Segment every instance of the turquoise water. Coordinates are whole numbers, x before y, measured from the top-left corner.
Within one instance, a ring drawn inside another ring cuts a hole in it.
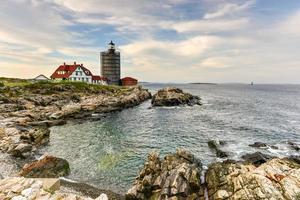
[[[50,143],[42,151],[67,159],[71,165],[71,174],[69,178],[94,185],[104,189],[108,189],[121,193],[125,192],[131,185],[143,164],[148,153],[155,150],[160,151],[162,155],[174,151],[180,147],[188,149],[201,159],[206,166],[210,163],[218,160],[213,152],[207,147],[207,141],[214,139],[224,140],[228,142],[223,150],[227,151],[232,159],[238,159],[245,153],[258,151],[248,145],[254,142],[259,141],[278,146],[279,150],[266,149],[261,152],[279,156],[295,155],[299,153],[290,149],[286,142],[289,141],[300,142],[300,85],[235,85],[231,84],[217,85],[203,85],[184,84],[180,85],[173,85],[202,98],[203,106],[166,108],[156,108],[150,109],[150,100],[139,106],[118,112],[107,114],[98,121],[87,121],[83,123],[71,122],[64,126],[52,127],[51,132]],[[153,92],[168,85],[164,84],[145,84],[144,86]]]

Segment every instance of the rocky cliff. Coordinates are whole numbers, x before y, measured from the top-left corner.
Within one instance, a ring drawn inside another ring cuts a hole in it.
[[[48,142],[50,132],[49,127],[66,123],[66,120],[73,118],[84,119],[91,117],[93,113],[99,113],[110,112],[120,110],[137,105],[151,97],[151,95],[147,90],[140,87],[132,87],[128,88],[109,86],[90,85],[83,83],[73,83],[69,82],[63,83],[54,83],[47,82],[43,83],[28,83],[24,85],[12,86],[6,86],[0,87],[0,151],[8,153],[16,157],[25,158],[31,156],[37,147]]]

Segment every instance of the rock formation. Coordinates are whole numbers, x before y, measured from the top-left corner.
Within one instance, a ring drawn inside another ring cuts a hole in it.
[[[200,181],[201,163],[190,153],[184,150],[176,150],[178,151],[174,154],[167,155],[163,160],[160,160],[158,153],[153,153],[149,154],[148,159],[145,164],[143,168],[136,179],[133,187],[127,192],[126,197],[127,200],[144,199],[199,199],[201,185]]]
[[[7,200],[9,199],[14,200],[63,200],[105,200],[109,199],[114,200],[120,200],[124,198],[120,197],[114,198],[116,197],[109,195],[104,194],[106,193],[101,193],[96,197],[91,197],[86,194],[82,194],[79,192],[75,191],[71,188],[63,189],[60,179],[51,179],[47,178],[41,179],[28,178],[18,177],[11,177],[13,178],[8,178],[0,180],[0,199]]]
[[[294,150],[296,151],[300,151],[300,146],[294,142],[290,141],[288,141],[288,145]]]
[[[196,96],[194,96],[188,93],[184,93],[181,89],[177,88],[172,88],[168,87],[158,91],[152,98],[152,106],[170,106],[187,105],[191,106],[197,104],[197,105],[201,105],[200,98]]]
[[[41,159],[36,161],[29,164],[24,165],[20,173],[20,175],[25,177],[32,178],[56,178],[68,175],[70,171],[69,163],[64,159],[51,156],[45,156]]]
[[[255,143],[248,145],[251,147],[262,148],[266,148],[269,146],[265,143],[261,142],[253,142]]]
[[[170,200],[186,199],[213,200],[246,200],[250,199],[265,200],[298,200],[300,196],[300,161],[299,156],[292,156],[288,158],[272,158],[264,154],[259,153],[249,154],[243,157],[247,161],[237,161],[229,160],[210,164],[205,174],[205,182],[200,182],[201,164],[192,154],[184,150],[177,150],[176,154],[169,154],[161,161],[157,153],[150,153],[143,168],[135,181],[133,187],[126,193],[126,199],[131,200],[161,200],[165,199]]]
[[[220,149],[220,146],[222,146],[226,143],[223,141],[210,140],[209,142],[208,140],[208,145],[210,149],[214,150],[216,153],[217,157],[222,158],[228,157],[228,153],[227,153]]]
[[[244,159],[246,163],[247,163],[254,164],[252,165],[258,166],[262,164],[267,162],[269,160],[273,158],[272,156],[265,154],[264,154],[260,152],[257,152],[253,153],[249,153],[242,156],[241,158]]]
[[[209,168],[206,174],[206,180],[208,191],[208,196],[210,200],[246,200],[250,199],[269,200],[296,200],[300,193],[300,165],[294,161],[286,158],[284,159],[275,158],[258,166],[237,162],[227,161],[215,163],[209,166]]]

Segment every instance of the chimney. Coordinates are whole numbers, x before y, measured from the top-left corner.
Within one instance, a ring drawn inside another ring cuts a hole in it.
[[[76,66],[76,62],[74,62],[75,67]]]
[[[83,64],[79,65],[82,67],[83,67]]]
[[[66,64],[64,61],[63,65],[65,66]]]

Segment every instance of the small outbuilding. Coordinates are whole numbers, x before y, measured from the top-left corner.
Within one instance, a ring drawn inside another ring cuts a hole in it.
[[[108,85],[109,80],[105,77],[98,76],[94,76],[93,74],[92,79],[92,83],[95,84]]]
[[[49,78],[44,75],[42,75],[42,74],[38,76],[33,79],[35,81],[46,81],[51,80]]]
[[[131,77],[126,77],[121,79],[122,86],[133,86],[138,84],[138,80]]]

